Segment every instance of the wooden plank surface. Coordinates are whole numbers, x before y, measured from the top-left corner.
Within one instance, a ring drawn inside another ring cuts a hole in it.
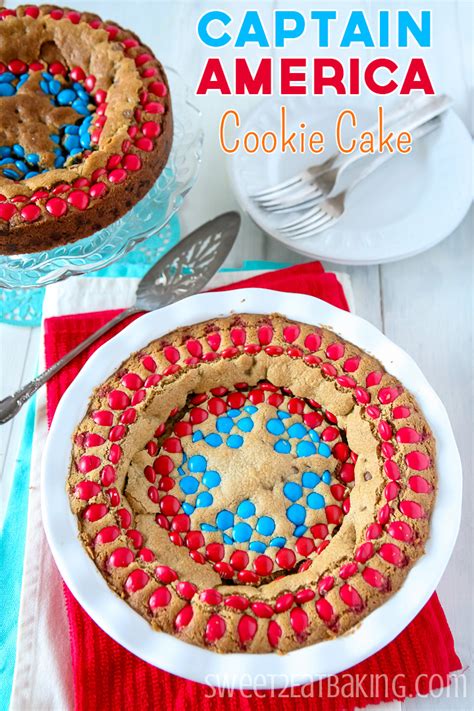
[[[473,680],[473,649],[472,645],[473,613],[472,595],[473,565],[472,551],[474,486],[472,476],[473,447],[472,424],[472,260],[473,214],[472,209],[461,226],[445,241],[423,255],[401,262],[383,266],[382,281],[385,333],[412,356],[435,389],[447,408],[461,455],[464,470],[463,515],[460,533],[453,555],[438,588],[439,593],[456,641],[458,652],[465,667],[471,695]],[[407,701],[407,708],[427,710],[433,708],[433,699],[418,699]],[[453,709],[469,709],[466,698],[449,698],[441,708]]]

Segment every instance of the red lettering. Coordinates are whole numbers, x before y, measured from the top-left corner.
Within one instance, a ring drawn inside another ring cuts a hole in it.
[[[389,80],[385,85],[376,80],[375,73],[380,69],[387,69],[392,74],[398,70],[398,64],[393,60],[386,58],[378,58],[370,61],[365,70],[364,77],[365,83],[368,89],[374,93],[383,95],[391,93],[396,90],[397,84],[393,79]]]
[[[199,85],[196,92],[197,95],[206,95],[209,90],[216,90],[225,95],[231,95],[231,90],[226,77],[225,72],[219,59],[217,58],[209,58],[204,68]]]
[[[316,57],[313,61],[313,94],[321,96],[331,89],[338,95],[360,95],[361,84],[377,95],[385,95],[400,91],[400,95],[408,95],[415,91],[421,91],[432,96],[435,92],[424,61],[421,57],[412,58],[406,69],[390,58],[378,57],[370,61],[365,68],[361,67],[360,59],[356,57],[349,58],[345,63],[335,58]],[[230,84],[220,58],[210,58],[205,64],[197,90],[197,95],[204,95],[211,91],[216,91],[223,95],[230,95],[235,91],[235,95],[271,95],[273,91],[273,61],[271,57],[261,59],[255,69],[251,68],[245,58],[235,58],[234,73]],[[280,60],[280,80],[279,91],[280,95],[306,95],[310,90],[307,85],[310,80],[307,68],[307,58],[284,58]],[[398,77],[403,73],[403,81]]]
[[[349,61],[349,93],[352,95],[356,95],[360,94],[360,62],[359,58],[351,58]]]
[[[410,93],[415,90],[422,90],[425,94],[429,94],[431,95],[435,93],[424,62],[423,58],[412,58],[408,67],[400,92],[401,95],[405,95]]]
[[[306,72],[297,72],[292,70],[296,67],[302,67],[306,68],[306,59],[302,58],[282,58],[281,63],[281,76],[280,80],[281,92],[282,95],[297,95],[306,94],[307,92],[306,86],[302,85],[294,84],[294,82],[304,82],[306,78]]]
[[[313,91],[315,95],[323,95],[325,87],[333,87],[337,95],[346,95],[346,89],[343,82],[344,76],[344,68],[342,64],[339,60],[330,58],[314,58],[314,65]],[[326,68],[332,70],[332,74],[328,77],[325,73]]]
[[[236,69],[235,78],[237,95],[245,94],[256,95],[260,93],[265,94],[271,94],[272,88],[272,58],[265,58],[261,60],[254,75],[253,76],[245,58],[236,58]]]

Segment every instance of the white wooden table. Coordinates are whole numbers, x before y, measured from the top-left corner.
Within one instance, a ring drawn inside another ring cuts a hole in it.
[[[468,709],[474,706],[472,687],[473,645],[472,639],[473,621],[472,589],[473,585],[472,530],[474,490],[471,476],[473,415],[472,404],[472,292],[473,280],[472,261],[473,211],[448,239],[427,253],[398,263],[380,266],[341,268],[351,274],[357,312],[373,323],[409,353],[418,363],[443,400],[450,415],[464,464],[465,478],[463,523],[455,551],[439,587],[439,593],[455,637],[457,650],[468,672],[467,698],[413,699],[405,702],[404,707],[411,709]],[[195,23],[203,10],[217,5],[209,0],[199,2],[142,0],[133,4],[129,1],[74,1],[76,9],[90,9],[132,28],[156,50],[165,63],[176,68],[194,88],[205,58],[205,51],[194,37]],[[470,104],[472,97],[472,48],[473,0],[433,0],[429,3],[404,2],[403,7],[418,5],[431,6],[434,14],[434,49],[428,55],[429,66],[437,88],[450,94],[461,117],[472,132]],[[203,113],[206,135],[203,162],[198,180],[181,213],[183,234],[220,212],[238,207],[229,188],[224,159],[217,144],[217,125],[222,112],[231,105],[244,113],[259,101],[258,97],[230,98],[210,95],[197,101]],[[8,394],[34,376],[40,343],[38,329],[0,326],[0,397]],[[305,260],[265,235],[245,217],[239,240],[225,266],[239,267],[244,259],[261,259],[296,263]],[[24,422],[24,412],[11,423],[0,428],[0,502],[7,499]],[[262,11],[269,15],[275,7],[298,6],[297,2],[261,2]],[[256,5],[242,2],[220,2],[236,16],[245,8]],[[356,5],[374,13],[376,7],[396,4],[360,0]],[[349,8],[354,3],[338,2],[339,7]],[[233,53],[227,50],[221,54],[229,60]],[[5,508],[0,505],[0,526]]]

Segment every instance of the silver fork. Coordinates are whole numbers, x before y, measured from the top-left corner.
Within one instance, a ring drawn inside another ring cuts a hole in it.
[[[273,212],[284,212],[314,207],[333,191],[342,174],[349,166],[366,157],[366,155],[355,151],[341,159],[341,154],[337,153],[318,166],[312,166],[291,178],[276,185],[257,192],[250,195],[260,208]],[[407,112],[407,103],[385,116],[385,125],[393,131],[412,131],[445,111],[452,105],[452,101],[446,94],[434,97],[425,97],[410,104]],[[366,130],[377,130],[376,125]]]
[[[394,153],[384,153],[369,163],[347,189],[336,195],[325,199],[316,207],[308,211],[304,215],[280,228],[279,232],[284,236],[292,240],[302,239],[319,233],[332,227],[344,215],[346,197],[360,182],[395,155]],[[413,140],[417,141],[440,127],[442,120],[439,116],[432,119],[413,131]]]

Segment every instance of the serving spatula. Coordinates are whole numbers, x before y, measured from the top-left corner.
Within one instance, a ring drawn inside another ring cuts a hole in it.
[[[91,335],[50,367],[16,392],[0,401],[0,424],[4,424],[15,416],[36,391],[75,357],[102,335],[129,316],[142,311],[149,311],[163,307],[201,291],[220,267],[231,250],[239,231],[241,219],[237,212],[227,212],[204,224],[176,245],[154,265],[150,269],[143,277],[137,287],[135,303]]]

